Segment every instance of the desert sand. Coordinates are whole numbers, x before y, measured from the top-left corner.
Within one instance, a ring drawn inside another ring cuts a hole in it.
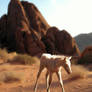
[[[11,71],[19,73],[24,73],[22,81],[19,82],[18,80],[18,82],[14,81],[15,82],[0,83],[0,92],[34,92],[33,90],[37,74],[39,68],[39,64],[35,64],[31,66],[27,66],[26,64],[26,66],[22,65],[14,65],[7,64],[3,65],[0,65],[0,71],[1,73],[7,71]],[[90,71],[85,78],[81,79],[70,80],[69,77],[69,76],[63,68],[62,73],[62,75],[64,84],[65,92],[92,92],[92,72]],[[46,70],[44,70],[41,75],[38,82],[38,88],[37,92],[46,92],[46,87],[45,76]],[[53,75],[53,80],[50,88],[51,92],[62,92],[62,91],[59,84],[56,74]]]

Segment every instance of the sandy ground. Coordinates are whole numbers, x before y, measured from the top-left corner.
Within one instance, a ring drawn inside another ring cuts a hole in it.
[[[0,72],[7,71],[14,71],[20,73],[24,73],[24,77],[22,81],[21,82],[5,83],[0,84],[0,92],[34,92],[33,90],[36,78],[37,73],[39,68],[39,65],[26,66],[22,65],[0,65]],[[83,79],[73,80],[69,80],[69,75],[64,71],[66,70],[62,70],[62,75],[64,84],[65,92],[92,92],[92,72],[88,73],[87,77]],[[46,88],[45,77],[46,70],[45,69],[42,73],[38,82],[38,88],[37,92],[46,92]],[[51,92],[62,92],[62,90],[61,89],[56,75],[54,73],[53,78],[53,80],[51,86]]]

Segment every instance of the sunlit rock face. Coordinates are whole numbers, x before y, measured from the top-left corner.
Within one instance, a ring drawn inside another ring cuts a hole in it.
[[[43,37],[42,40],[46,46],[46,49],[48,53],[56,54],[60,54],[73,55],[78,55],[79,57],[80,53],[80,52],[75,41],[67,31],[63,30],[60,31],[60,30],[55,27],[52,27],[48,29],[47,32],[46,36]]]
[[[6,42],[6,47],[7,47],[9,51],[16,51],[22,53],[27,53],[31,55],[37,55],[35,54],[46,52],[45,50],[45,46],[41,40],[40,40],[42,36],[46,34],[46,30],[47,30],[49,26],[39,11],[34,5],[27,2],[22,2],[22,3],[18,0],[11,0],[8,7],[8,14],[4,16],[0,19],[0,25],[1,23],[0,28],[1,28],[0,31],[1,35],[4,35],[3,39],[1,36],[2,39],[0,39],[3,44],[5,42],[2,42],[5,37],[6,39],[5,38]],[[34,13],[34,14],[32,13],[28,13],[30,14],[26,13],[31,11],[35,12]],[[27,11],[24,7],[28,7],[30,8],[27,8]],[[35,7],[35,9],[31,8],[31,7]],[[40,20],[40,24],[38,23]],[[39,21],[37,20],[38,18],[39,20]],[[33,15],[35,14],[36,16]],[[30,20],[33,19],[32,21]],[[30,18],[32,19],[29,19]],[[36,23],[33,23],[34,22]]]
[[[43,53],[45,52],[54,54],[58,54],[75,55],[79,55],[80,53],[80,52],[77,46],[75,41],[68,32],[64,30],[60,31],[58,28],[54,27],[50,27],[50,26],[44,18],[40,12],[34,4],[24,1],[15,0],[11,0],[8,6],[8,11],[7,15],[2,16],[0,19],[0,47],[3,48],[7,48],[9,52],[14,51],[15,51],[19,53],[26,53],[32,56],[39,56]]]

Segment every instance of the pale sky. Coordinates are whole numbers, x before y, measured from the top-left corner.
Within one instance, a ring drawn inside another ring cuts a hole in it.
[[[60,30],[64,29],[68,31],[73,37],[81,33],[87,33],[92,32],[92,0],[23,0],[26,1],[33,2],[38,8],[47,21],[51,26],[55,26],[59,28]],[[8,4],[10,0],[0,0],[0,16],[2,16],[5,12],[6,14],[7,10]]]

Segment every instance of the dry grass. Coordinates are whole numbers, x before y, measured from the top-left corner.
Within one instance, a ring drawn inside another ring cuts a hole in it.
[[[33,57],[29,55],[25,54],[18,54],[11,59],[9,59],[9,62],[12,63],[23,64],[27,65],[31,65],[35,63],[39,60],[37,57]]]
[[[18,73],[14,71],[4,71],[0,73],[0,84],[5,83],[20,82],[23,80],[24,73],[20,72],[22,73]]]
[[[6,49],[0,49],[0,61],[3,61],[0,63],[5,63],[9,61],[7,60],[10,60],[16,56],[18,54],[16,52],[8,53]]]
[[[27,54],[19,54],[15,52],[9,53],[8,53],[6,49],[0,49],[0,63],[5,63],[9,62],[7,63],[20,64],[31,65],[37,62],[38,61],[40,60],[36,57],[33,57]]]
[[[15,52],[10,52],[12,53],[8,53],[8,60],[10,60],[14,58],[16,55],[17,57],[17,53]]]
[[[8,58],[8,53],[6,49],[0,49],[0,59],[4,60],[3,61],[3,62],[7,62]]]
[[[73,65],[72,68],[72,74],[70,74],[69,79],[72,80],[82,79],[86,78],[86,77],[89,72],[85,67],[78,65]]]

